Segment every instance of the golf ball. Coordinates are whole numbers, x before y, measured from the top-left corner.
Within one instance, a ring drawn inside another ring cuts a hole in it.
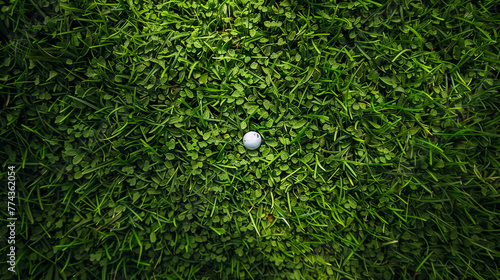
[[[250,131],[246,133],[243,138],[243,145],[249,150],[254,150],[258,148],[261,144],[262,139],[261,135],[257,132],[253,131]]]

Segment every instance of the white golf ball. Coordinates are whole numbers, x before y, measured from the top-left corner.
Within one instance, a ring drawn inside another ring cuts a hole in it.
[[[243,138],[243,143],[245,147],[249,150],[254,150],[258,148],[261,144],[262,139],[261,135],[257,132],[253,131],[250,131],[246,133]]]

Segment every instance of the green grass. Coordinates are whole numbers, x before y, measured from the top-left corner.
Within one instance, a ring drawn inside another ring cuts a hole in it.
[[[3,224],[7,225],[9,166],[15,166],[16,274],[2,268],[1,279],[467,279],[500,279],[500,94],[499,1],[370,1],[192,1],[6,1],[0,1],[0,152]],[[249,130],[260,131],[265,141],[257,151],[245,151],[241,137]],[[2,262],[7,260],[9,228],[0,226]]]

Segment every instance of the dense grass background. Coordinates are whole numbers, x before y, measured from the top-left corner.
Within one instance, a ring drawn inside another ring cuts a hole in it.
[[[0,2],[0,106],[0,157],[2,186],[6,186],[8,165],[16,166],[17,254],[16,275],[1,268],[2,279],[500,279],[499,159],[500,153],[499,42],[500,1],[395,1],[231,1],[86,1],[4,0]],[[247,130],[258,130],[266,140],[258,151],[245,151],[241,138]],[[7,228],[2,226],[1,260],[7,259]],[[7,217],[7,189],[2,187],[1,210]]]

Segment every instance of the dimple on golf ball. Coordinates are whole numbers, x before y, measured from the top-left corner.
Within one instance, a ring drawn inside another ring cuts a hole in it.
[[[262,139],[261,135],[257,132],[253,131],[250,131],[246,133],[243,138],[243,145],[249,150],[253,150],[257,149],[261,145]]]

